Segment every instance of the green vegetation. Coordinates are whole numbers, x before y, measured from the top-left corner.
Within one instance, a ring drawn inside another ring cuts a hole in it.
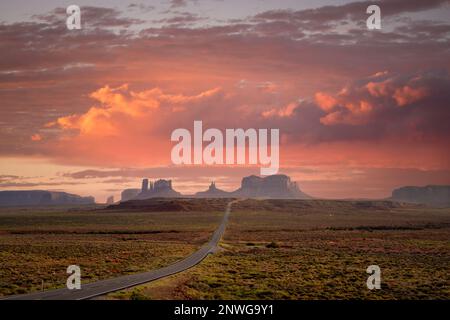
[[[247,200],[234,205],[221,250],[209,257],[198,266],[180,274],[132,289],[149,299],[377,299],[450,299],[450,210],[375,202]],[[366,286],[367,267],[373,264],[380,265],[382,273],[382,290],[369,291]],[[112,299],[129,299],[130,289],[108,295]]]
[[[450,210],[372,201],[279,200],[245,200],[234,205],[220,250],[192,269],[154,282],[110,294],[101,298],[112,299],[392,299],[450,299]],[[223,216],[223,211],[216,210],[225,204],[224,200],[205,202],[169,200],[171,208],[179,208],[179,212],[153,212],[164,203],[160,199],[157,204],[147,204],[141,208],[135,203],[132,207],[106,210],[28,209],[0,210],[0,294],[7,295],[40,290],[43,283],[45,289],[65,286],[67,275],[65,271],[69,264],[81,265],[83,281],[92,281],[159,268],[187,256],[208,240]],[[382,290],[371,291],[366,288],[367,267],[374,264],[380,266],[382,274]]]
[[[38,290],[64,287],[67,278],[66,269],[71,264],[80,265],[82,272],[82,281],[87,282],[114,277],[121,275],[151,270],[162,267],[181,259],[193,252],[207,240],[221,219],[223,212],[206,213],[202,212],[122,212],[100,210],[94,211],[76,211],[64,209],[46,208],[48,209],[0,209],[0,295],[6,295],[26,293]]]

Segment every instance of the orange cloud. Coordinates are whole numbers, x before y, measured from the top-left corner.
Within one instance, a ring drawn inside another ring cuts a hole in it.
[[[419,101],[429,96],[431,83],[427,83],[428,80],[422,76],[410,77],[412,78],[391,75],[386,72],[380,72],[366,79],[366,83],[355,83],[345,87],[339,93],[334,96],[325,93],[319,92],[315,94],[315,100],[319,108],[327,113],[320,121],[323,125],[345,124],[356,125],[370,122],[374,114],[385,113],[398,106],[403,107]]]
[[[343,124],[354,125],[358,125],[366,123],[369,119],[370,115],[374,108],[371,102],[365,100],[353,101],[346,102],[345,99],[342,99],[342,105],[341,110],[334,111],[321,118],[320,122],[325,125]]]
[[[100,102],[100,106],[92,106],[86,113],[78,115],[72,115],[58,118],[55,122],[48,123],[45,127],[58,126],[64,130],[78,130],[80,135],[105,136],[117,136],[126,132],[123,127],[125,119],[132,121],[151,120],[148,118],[152,115],[153,121],[157,119],[157,111],[163,103],[166,112],[184,110],[185,105],[191,103],[213,96],[219,92],[219,88],[211,89],[194,96],[187,96],[179,94],[174,95],[166,94],[159,88],[138,92],[130,91],[126,84],[116,88],[105,86],[90,94],[90,97]]]
[[[50,152],[57,157],[67,158],[76,163],[87,164],[142,165],[167,164],[170,160],[170,131],[181,125],[179,122],[195,117],[195,112],[213,106],[209,99],[214,99],[221,94],[221,88],[207,90],[195,95],[171,94],[163,92],[160,88],[138,91],[130,90],[128,84],[117,87],[105,86],[91,93],[90,97],[95,100],[96,104],[83,113],[61,117],[44,125],[48,128],[57,128],[61,131],[57,140],[49,141],[47,146]]]
[[[85,111],[62,117],[48,123],[52,130],[45,130],[45,142],[39,145],[48,155],[70,164],[109,166],[153,166],[170,164],[171,132],[177,128],[192,128],[193,120],[203,120],[205,128],[280,128],[282,141],[280,157],[283,165],[291,148],[298,154],[289,155],[293,159],[299,156],[298,145],[330,145],[338,142],[354,147],[354,141],[362,141],[372,149],[376,140],[376,150],[383,141],[429,141],[437,149],[449,127],[443,122],[446,107],[441,101],[446,101],[447,76],[433,73],[408,76],[384,74],[356,80],[333,95],[319,91],[310,99],[297,101],[290,95],[286,97],[263,92],[254,85],[239,87],[235,85],[196,91],[187,88],[188,94],[157,87],[146,90],[132,90],[126,85],[114,87],[106,86],[93,91],[89,96],[95,101],[94,105]],[[311,157],[312,152],[306,152],[301,156],[305,159]],[[409,108],[398,108],[403,102],[402,97]],[[284,107],[272,108],[281,102]],[[423,87],[427,91],[416,91]],[[361,157],[352,153],[355,159]]]
[[[268,118],[276,116],[283,118],[284,117],[288,117],[292,116],[294,112],[297,108],[298,107],[298,103],[293,102],[284,107],[280,109],[278,109],[274,108],[267,111],[262,112],[262,116],[266,118]]]
[[[418,88],[413,88],[407,85],[401,88],[396,89],[395,92],[394,96],[393,96],[399,106],[402,107],[407,105],[418,101],[422,99],[428,95],[428,90],[425,88],[420,87]]]
[[[33,141],[40,141],[42,140],[42,136],[39,134],[34,134],[29,138]]]
[[[337,99],[332,96],[322,92],[317,92],[315,95],[315,100],[318,105],[322,110],[326,111],[330,111],[336,106],[338,102]]]
[[[374,97],[380,97],[387,96],[391,93],[389,93],[389,88],[387,82],[383,81],[385,82],[369,82],[366,86],[367,89],[370,94]]]
[[[341,112],[337,111],[330,113],[320,119],[320,122],[325,125],[331,125],[344,122],[343,117]]]

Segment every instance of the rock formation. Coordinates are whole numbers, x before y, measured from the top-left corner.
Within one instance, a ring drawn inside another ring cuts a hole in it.
[[[265,177],[252,176],[244,177],[242,180],[241,187],[233,193],[232,191],[232,196],[237,197],[260,198],[292,199],[310,199],[311,197],[300,191],[296,182],[292,182],[289,176],[280,174],[278,175],[273,175]]]
[[[196,197],[219,198],[233,197],[246,198],[263,198],[286,199],[310,199],[311,197],[300,191],[296,182],[292,182],[288,176],[284,175],[275,175],[264,177],[253,176],[243,177],[240,189],[233,192],[227,192],[217,188],[214,181],[206,192],[199,192],[195,194]]]
[[[107,198],[106,204],[109,205],[114,204],[114,196],[111,196]]]
[[[433,206],[444,207],[450,207],[450,186],[435,186],[431,185],[429,186],[421,187],[409,186],[396,189],[392,192],[391,200],[405,202],[424,204]]]
[[[150,182],[150,187],[148,184],[148,180],[144,179],[142,184],[142,188],[140,193],[132,199],[145,199],[162,197],[165,198],[174,197],[174,198],[182,196],[180,195],[182,194],[176,191],[172,188],[172,180],[165,180],[161,179],[154,182]]]
[[[215,184],[215,182],[212,182],[207,191],[199,192],[198,191],[195,195],[195,197],[204,198],[226,198],[231,197],[231,193],[229,192],[227,192],[217,188]]]
[[[146,192],[148,191],[149,181],[148,179],[143,179],[142,184],[142,189],[141,187],[142,192]]]
[[[199,192],[192,196],[184,196],[186,197],[209,198],[263,198],[286,199],[310,199],[311,197],[300,191],[296,182],[292,182],[288,176],[279,174],[265,177],[251,176],[242,178],[241,187],[235,191],[229,192],[217,188],[215,182],[212,182],[207,191]],[[148,199],[162,197],[160,198],[183,197],[183,195],[173,189],[171,180],[160,180],[150,183],[144,179],[142,184],[142,188],[139,193],[133,196],[133,192],[127,190],[137,190],[135,189],[127,189],[122,192],[122,201]],[[124,197],[125,191],[127,196],[128,197]]]
[[[22,206],[67,205],[78,205],[95,204],[95,199],[92,197],[82,197],[78,195],[71,194],[63,192],[57,192],[37,190],[26,190],[22,191],[0,191],[0,206]]]
[[[136,197],[141,191],[141,189],[126,189],[122,191],[121,196],[121,200],[122,202],[130,200]]]

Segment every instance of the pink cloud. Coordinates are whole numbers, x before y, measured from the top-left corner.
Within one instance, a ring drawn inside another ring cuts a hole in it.
[[[388,85],[386,81],[378,82],[372,82],[372,81],[366,84],[367,91],[374,97],[380,97],[387,96],[390,94]]]
[[[262,112],[262,116],[266,118],[275,117],[275,116],[283,118],[284,117],[288,117],[292,116],[294,112],[297,108],[298,107],[298,103],[290,103],[284,107],[279,109],[275,108]]]
[[[396,89],[393,97],[396,101],[398,105],[402,107],[418,101],[424,98],[428,95],[428,91],[427,88],[422,87],[416,88],[412,88],[411,86],[407,85],[406,86]]]
[[[187,96],[179,94],[166,94],[159,88],[155,88],[138,92],[129,90],[128,85],[123,85],[116,88],[112,88],[108,86],[103,87],[90,94],[91,98],[98,101],[100,105],[91,107],[86,113],[67,116],[58,118],[56,121],[48,123],[45,127],[51,127],[56,125],[63,130],[78,130],[79,135],[99,137],[100,136],[112,136],[123,135],[130,131],[128,128],[124,127],[124,120],[133,121],[133,125],[137,125],[137,122],[155,122],[161,117],[161,113],[166,114],[175,111],[182,111],[189,104],[202,101],[219,93],[219,88],[212,89],[193,96]],[[162,112],[159,112],[162,107]]]
[[[319,108],[328,113],[321,118],[321,123],[326,125],[345,124],[364,124],[373,121],[382,113],[386,115],[390,113],[395,113],[395,108],[409,106],[426,98],[430,95],[432,83],[427,79],[415,76],[405,77],[400,77],[397,75],[390,75],[385,72],[380,72],[362,82],[357,82],[343,88],[340,92],[333,96],[325,93],[319,92],[315,94],[315,100]]]
[[[64,157],[75,163],[111,165],[154,165],[160,163],[168,164],[170,155],[170,131],[184,123],[192,126],[186,120],[195,118],[195,113],[201,109],[213,104],[212,100],[216,99],[222,93],[218,87],[194,95],[174,94],[167,93],[159,88],[138,91],[130,90],[128,84],[116,87],[105,86],[91,93],[90,97],[95,101],[95,105],[89,108],[86,112],[60,117],[46,124],[45,128],[56,128],[60,130],[56,139],[49,139],[46,145],[48,152],[57,158]]]
[[[34,134],[30,137],[31,141],[36,141],[34,142],[40,141],[42,140],[42,136],[39,134]]]
[[[330,111],[336,106],[338,102],[337,99],[332,96],[322,92],[317,92],[315,95],[315,100],[317,104],[322,110],[326,111]]]

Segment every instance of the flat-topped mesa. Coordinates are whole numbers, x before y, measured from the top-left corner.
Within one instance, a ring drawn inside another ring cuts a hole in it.
[[[59,192],[40,190],[19,190],[15,191],[0,191],[0,206],[37,206],[70,205],[88,205],[95,204],[95,199],[92,197],[81,197],[81,196],[64,192]]]
[[[300,191],[296,182],[291,181],[290,177],[282,174],[277,175],[273,175],[265,177],[252,176],[246,177],[242,179],[241,188],[233,192],[233,196],[243,197],[272,198],[277,198],[281,199],[285,198],[310,199],[311,197]]]
[[[137,196],[139,195],[139,193],[143,190],[139,189],[126,189],[122,191],[121,196],[121,200],[122,202],[127,201],[133,199]]]
[[[411,186],[403,187],[393,190],[391,199],[396,201],[400,201],[404,202],[424,204],[433,206],[444,207],[450,207],[450,186],[446,185],[439,186],[435,185],[428,185],[430,186],[419,187]]]

